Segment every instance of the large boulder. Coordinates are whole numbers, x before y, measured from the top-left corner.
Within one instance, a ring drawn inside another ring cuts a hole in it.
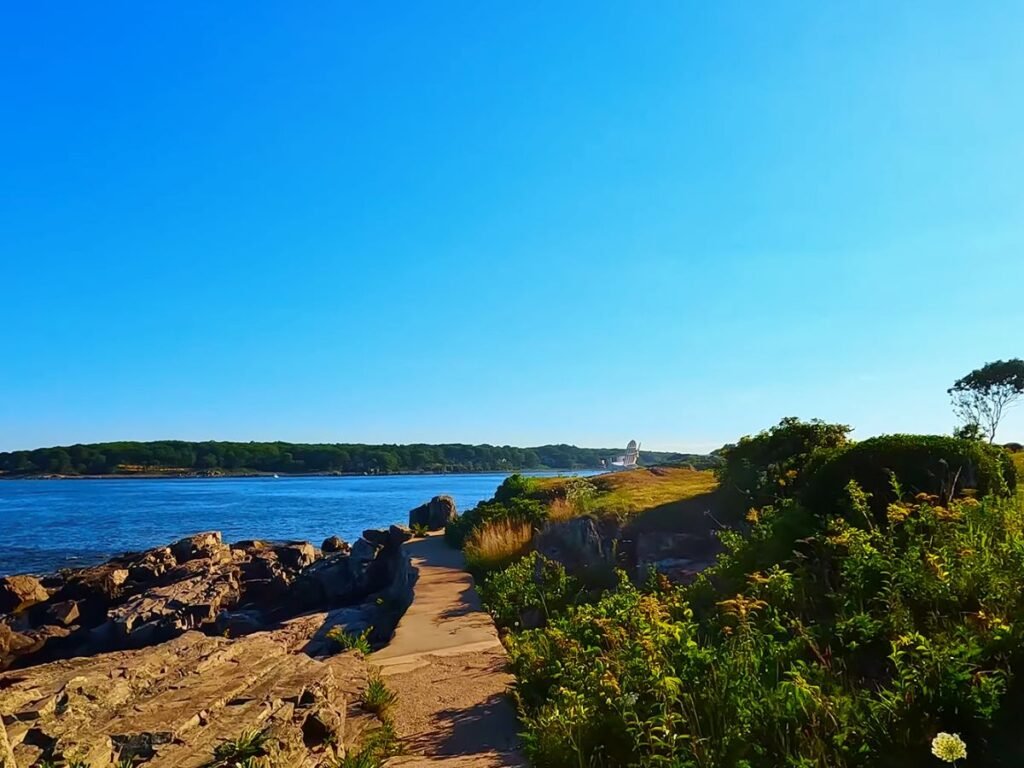
[[[324,540],[321,546],[321,551],[325,554],[339,552],[346,552],[349,550],[349,546],[344,540],[337,536],[331,536]]]
[[[444,528],[447,524],[455,519],[458,515],[456,504],[453,498],[448,495],[440,495],[434,497],[428,502],[410,511],[409,516],[409,524],[410,528],[424,526],[429,530],[439,530]]]
[[[196,534],[180,540],[171,546],[171,550],[178,563],[183,563],[190,560],[200,558],[211,558],[220,556],[230,549],[223,542],[220,532],[213,531]]]
[[[0,578],[0,613],[11,613],[33,604],[45,601],[49,598],[49,594],[36,577],[28,575],[16,575]]]
[[[585,515],[548,525],[537,535],[534,544],[537,551],[548,559],[561,563],[570,573],[581,575],[601,569],[605,569],[614,564],[615,548],[613,544],[614,536],[611,532],[605,533],[595,518]]]
[[[179,565],[170,547],[160,547],[143,553],[128,566],[129,577],[133,582],[146,583],[156,580],[172,568]]]
[[[635,535],[635,576],[638,581],[643,581],[651,571],[667,577],[673,583],[687,584],[694,580],[699,572],[713,564],[716,556],[722,547],[710,536],[678,532],[656,531],[643,531]]]
[[[289,542],[273,547],[278,559],[285,567],[298,570],[311,565],[319,556],[318,550],[309,543],[303,541]]]
[[[150,588],[113,608],[108,613],[116,644],[122,647],[137,647],[171,638],[184,631],[213,624],[221,611],[232,608],[238,603],[241,593],[238,567],[233,564],[216,565],[205,559],[190,561],[171,571],[178,577],[166,585]]]

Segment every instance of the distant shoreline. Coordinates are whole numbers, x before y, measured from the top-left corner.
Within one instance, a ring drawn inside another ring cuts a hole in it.
[[[535,468],[472,470],[445,472],[425,471],[403,471],[370,473],[350,472],[313,472],[299,473],[248,471],[218,472],[216,474],[200,472],[184,473],[168,473],[154,472],[72,475],[50,474],[26,474],[22,475],[0,474],[0,481],[31,480],[111,480],[134,479],[201,479],[205,480],[251,478],[273,478],[356,477],[433,476],[504,474],[547,472],[561,473],[582,472],[601,472],[603,468],[597,467],[582,467],[580,468]]]

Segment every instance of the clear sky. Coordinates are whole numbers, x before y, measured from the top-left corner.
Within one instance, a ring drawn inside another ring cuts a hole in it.
[[[1009,2],[752,3],[748,2],[248,2],[240,3],[24,3],[7,6],[0,29],[0,450],[115,439],[204,439],[620,445],[635,437],[651,448],[706,450],[795,414],[851,423],[858,437],[895,431],[947,432],[954,426],[945,391],[955,378],[988,360],[1024,355],[1024,4]],[[999,438],[1024,440],[1023,406],[1007,422]]]

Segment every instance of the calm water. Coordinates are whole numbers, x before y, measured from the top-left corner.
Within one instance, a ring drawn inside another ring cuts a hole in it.
[[[461,512],[490,497],[506,475],[494,474],[355,477],[162,479],[71,480],[30,480],[0,481],[0,574],[49,571],[103,561],[116,553],[159,546],[199,531],[220,530],[227,541],[251,538],[308,540],[317,545],[330,534],[352,541],[365,529],[406,521],[408,510],[443,492],[453,495]]]

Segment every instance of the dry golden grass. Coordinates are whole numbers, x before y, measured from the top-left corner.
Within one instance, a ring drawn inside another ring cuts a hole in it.
[[[509,566],[513,561],[529,552],[533,536],[533,528],[529,523],[518,521],[498,520],[486,524],[474,530],[466,540],[463,550],[469,569],[475,571],[488,571]]]
[[[640,469],[597,476],[590,479],[600,491],[593,510],[598,513],[611,514],[621,517],[629,517],[659,507],[709,493],[717,488],[717,481],[713,472],[699,471],[686,468],[655,467],[650,469]]]
[[[691,518],[715,505],[710,495],[719,486],[713,472],[676,467],[653,467],[593,476],[587,479],[597,488],[597,495],[588,503],[588,512],[601,517],[611,516],[623,521],[633,521],[641,527],[674,530],[682,522],[706,526],[703,522]],[[564,488],[570,477],[534,478],[535,490],[530,496],[548,504],[550,519],[563,520],[577,515],[578,511],[564,499]]]
[[[568,502],[565,498],[560,497],[553,500],[548,506],[548,520],[554,522],[559,522],[576,517],[579,513],[574,505]]]

